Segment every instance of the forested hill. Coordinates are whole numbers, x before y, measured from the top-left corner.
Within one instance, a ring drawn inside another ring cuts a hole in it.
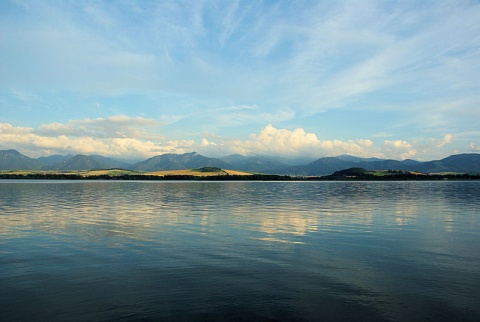
[[[294,161],[272,156],[249,156],[233,155],[220,158],[210,158],[194,152],[182,154],[167,154],[159,155],[137,163],[130,163],[112,158],[96,155],[58,155],[36,158],[32,158],[22,154],[15,150],[0,150],[0,170],[56,170],[60,171],[73,170],[87,170],[119,168],[140,171],[151,171],[174,170],[209,167],[215,167],[249,172],[301,176],[313,176],[330,175],[337,171],[352,168],[362,168],[366,170],[395,170],[412,171],[424,173],[444,173],[448,172],[461,173],[480,173],[480,154],[474,153],[453,155],[440,160],[421,162],[413,160],[387,160],[375,158],[361,158],[353,156],[344,155],[336,157],[324,157],[311,162],[303,160],[305,164],[299,164],[301,158]]]

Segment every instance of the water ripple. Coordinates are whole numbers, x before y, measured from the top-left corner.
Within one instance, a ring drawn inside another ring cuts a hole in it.
[[[480,278],[478,245],[480,241],[480,182],[162,182],[0,181],[0,305],[5,309],[0,314],[0,320],[94,320],[135,320],[140,319],[223,320],[227,317],[242,320],[315,320],[319,319],[370,320],[450,320],[478,320],[480,313],[477,307]]]

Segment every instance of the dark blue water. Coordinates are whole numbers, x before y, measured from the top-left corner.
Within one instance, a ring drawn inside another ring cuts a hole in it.
[[[0,182],[0,321],[126,321],[147,320],[222,321],[226,320],[253,321],[261,320],[314,321],[323,320],[378,321],[480,321],[480,182],[126,182],[4,181]]]

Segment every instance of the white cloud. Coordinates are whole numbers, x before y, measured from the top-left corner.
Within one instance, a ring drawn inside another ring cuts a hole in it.
[[[229,111],[248,110],[254,110],[260,108],[256,105],[232,105],[234,106],[229,106],[212,109],[215,111]]]
[[[254,107],[246,106],[248,107],[240,106],[235,108],[231,107],[225,109],[213,110],[213,115],[211,115],[217,125],[223,127],[229,127],[246,125],[257,124],[264,124],[268,122],[281,122],[291,120],[295,117],[295,112],[289,108],[281,108],[271,112],[261,110]]]
[[[177,115],[167,114],[163,114],[159,116],[159,119],[162,125],[167,125],[175,123],[181,120],[187,116],[185,115]]]
[[[193,132],[197,141],[202,139],[201,131],[223,135],[244,135],[236,140],[214,138],[216,145],[200,141],[199,147],[219,151],[234,148],[238,151],[290,154],[333,155],[348,153],[362,156],[409,157],[434,154],[462,141],[455,149],[462,150],[478,146],[478,134],[462,139],[458,133],[477,130],[479,117],[480,59],[480,6],[477,2],[448,0],[441,3],[411,1],[386,3],[381,0],[359,1],[348,0],[340,2],[321,1],[247,2],[237,1],[222,5],[215,1],[195,1],[188,4],[172,1],[150,2],[41,2],[15,1],[5,2],[0,13],[0,112],[3,122],[31,118],[24,124],[37,126],[24,134],[26,138],[35,136],[44,145],[56,145],[55,140],[65,138],[68,142],[82,138],[87,151],[86,138],[94,138],[90,145],[104,151],[141,151],[144,155],[158,148],[173,151],[189,145],[178,140],[169,144],[159,128],[168,124],[169,134],[189,141]],[[268,122],[292,129],[308,117],[310,126],[333,109],[364,111],[364,121],[371,115],[376,127],[348,127],[350,123],[333,117],[334,137],[364,138],[365,140],[325,140],[303,130],[265,129],[247,139],[243,138]],[[52,123],[51,116],[60,114],[66,118],[85,118],[62,123]],[[121,116],[93,118],[104,113],[143,115],[147,118]],[[3,132],[24,132],[25,128],[4,125]]]
[[[139,117],[131,117],[123,115],[116,115],[106,118],[101,118],[91,119],[87,118],[79,120],[70,120],[67,124],[53,123],[41,125],[35,133],[45,136],[57,136],[61,135],[82,137],[83,136],[92,136],[98,138],[122,138],[129,137],[133,138],[154,139],[160,140],[164,138],[153,132],[160,123],[156,120]]]
[[[66,124],[58,123],[54,122],[56,123],[44,124],[40,125],[40,126],[36,132],[41,135],[53,137],[61,135],[67,135],[80,136],[85,133],[79,129],[76,129],[70,125]]]
[[[399,157],[403,159],[411,158],[417,154],[417,149],[413,147],[413,145],[404,140],[385,140],[383,146],[383,154],[385,157],[394,159]]]
[[[434,142],[436,143],[436,147],[443,147],[443,146],[452,142],[453,136],[452,134],[447,134],[440,140],[435,140]]]
[[[250,102],[251,106],[287,106],[281,114],[259,107],[257,114],[241,112],[231,118],[224,114],[217,120],[235,126],[257,121],[278,123],[302,114],[311,114],[340,107],[405,110],[419,105],[422,100],[457,101],[463,106],[467,103],[459,100],[465,96],[478,98],[478,44],[480,40],[480,6],[469,3],[447,2],[442,5],[398,2],[388,5],[381,1],[311,2],[253,3],[235,2],[220,6],[215,2],[205,1],[185,6],[177,2],[140,3],[124,2],[120,4],[102,3],[23,4],[18,18],[5,14],[6,19],[0,19],[0,55],[0,84],[10,88],[58,88],[69,91],[105,93],[126,93],[147,91],[170,92],[206,97],[215,104],[222,101]],[[418,114],[429,115],[437,109],[433,104],[414,111]],[[406,105],[388,97],[410,96],[414,102]],[[191,110],[184,113],[191,116],[196,112]],[[470,115],[472,109],[469,104],[466,114]]]
[[[15,127],[10,124],[6,123],[0,123],[0,134],[5,135],[25,135],[29,134],[33,132],[33,128],[25,127]]]
[[[435,157],[436,154],[442,156],[440,157],[444,157],[449,154],[458,153],[459,150],[453,149],[448,152],[444,149],[448,146],[453,143],[454,136],[451,134],[446,134],[440,138],[428,138],[421,140],[414,140],[412,144],[415,148],[417,154],[422,156],[421,159],[425,160],[429,160]],[[406,158],[409,157],[407,151]]]
[[[81,19],[77,19],[82,12],[81,8],[74,6],[70,7],[63,4],[53,5],[45,3],[37,4],[25,4],[25,9],[18,19],[2,19],[1,27],[3,31],[0,40],[0,53],[3,58],[0,64],[2,71],[0,78],[0,84],[7,87],[40,88],[62,88],[75,91],[112,93],[125,92],[128,88],[141,89],[151,88],[155,78],[151,71],[157,70],[157,62],[154,54],[141,52],[134,47],[121,42],[125,37],[120,34],[113,35],[103,28],[97,28],[87,15]]]
[[[6,149],[15,148],[30,156],[36,157],[54,154],[102,154],[100,155],[140,159],[164,153],[184,153],[192,151],[195,146],[194,140],[164,140],[163,136],[156,133],[157,121],[139,117],[131,117],[120,115],[107,118],[72,120],[66,124],[54,123],[41,125],[37,130],[25,127],[16,127],[6,123],[0,123],[0,148]]]
[[[470,150],[471,151],[477,153],[479,153],[480,151],[480,145],[478,145],[475,143],[470,143],[468,146],[468,147]]]
[[[369,139],[343,140],[336,139],[332,140],[320,140],[315,133],[307,133],[303,128],[298,128],[293,130],[283,129],[278,129],[269,124],[258,133],[251,134],[249,138],[244,140],[237,139],[231,140],[225,140],[213,146],[209,146],[206,141],[201,146],[201,150],[208,154],[220,155],[228,153],[237,153],[245,155],[256,154],[260,154],[286,156],[308,156],[318,158],[328,156],[335,156],[346,154],[362,157],[374,157],[392,159],[402,159],[413,158],[424,155],[431,156],[443,151],[443,147],[452,142],[452,135],[448,134],[440,139],[431,138],[426,140],[414,140],[410,141],[402,140],[388,140],[380,141],[376,143]],[[475,146],[471,145],[472,150]]]
[[[301,156],[320,157],[347,154],[362,157],[374,157],[396,159],[416,158],[421,157],[429,159],[436,154],[445,153],[444,148],[453,141],[453,135],[447,134],[440,138],[405,140],[385,140],[376,143],[369,139],[343,140],[320,140],[315,133],[307,133],[302,127],[292,130],[275,128],[270,123],[257,133],[253,133],[246,139],[226,139],[216,135],[209,135],[215,142],[203,137],[198,144],[193,139],[173,140],[166,140],[160,135],[136,129],[131,129],[134,125],[155,126],[157,122],[149,119],[114,116],[107,118],[72,120],[68,124],[54,123],[39,126],[38,130],[27,127],[16,127],[6,123],[0,123],[0,149],[16,149],[30,156],[36,157],[54,154],[98,154],[118,157],[139,159],[166,153],[183,153],[198,151],[208,156],[222,156],[231,153],[239,153],[244,155],[261,154],[296,157]],[[125,134],[119,135],[113,132],[119,130],[118,124],[125,126]],[[467,146],[472,151],[479,151],[477,143],[472,143]]]
[[[374,145],[371,140],[364,139],[344,141],[338,140],[319,140],[314,133],[307,133],[303,128],[298,128],[292,131],[285,129],[277,129],[269,124],[257,134],[251,134],[249,139],[245,140],[235,140],[229,141],[223,146],[232,150],[232,152],[243,154],[250,154],[254,153],[259,154],[288,156],[309,156],[313,157],[330,156],[334,156],[342,154],[351,154],[359,156],[364,156],[371,155],[372,151],[367,150]]]
[[[202,138],[201,142],[199,146],[201,147],[216,146],[216,143],[215,142],[211,142],[206,139],[207,138]]]

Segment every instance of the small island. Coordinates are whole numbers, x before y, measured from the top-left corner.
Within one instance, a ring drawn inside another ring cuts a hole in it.
[[[361,180],[374,181],[397,180],[472,180],[476,180],[480,179],[480,174],[455,173],[451,172],[447,173],[425,173],[401,170],[378,170],[368,171],[362,168],[351,168],[343,170],[337,171],[330,175],[320,177],[323,180]]]

